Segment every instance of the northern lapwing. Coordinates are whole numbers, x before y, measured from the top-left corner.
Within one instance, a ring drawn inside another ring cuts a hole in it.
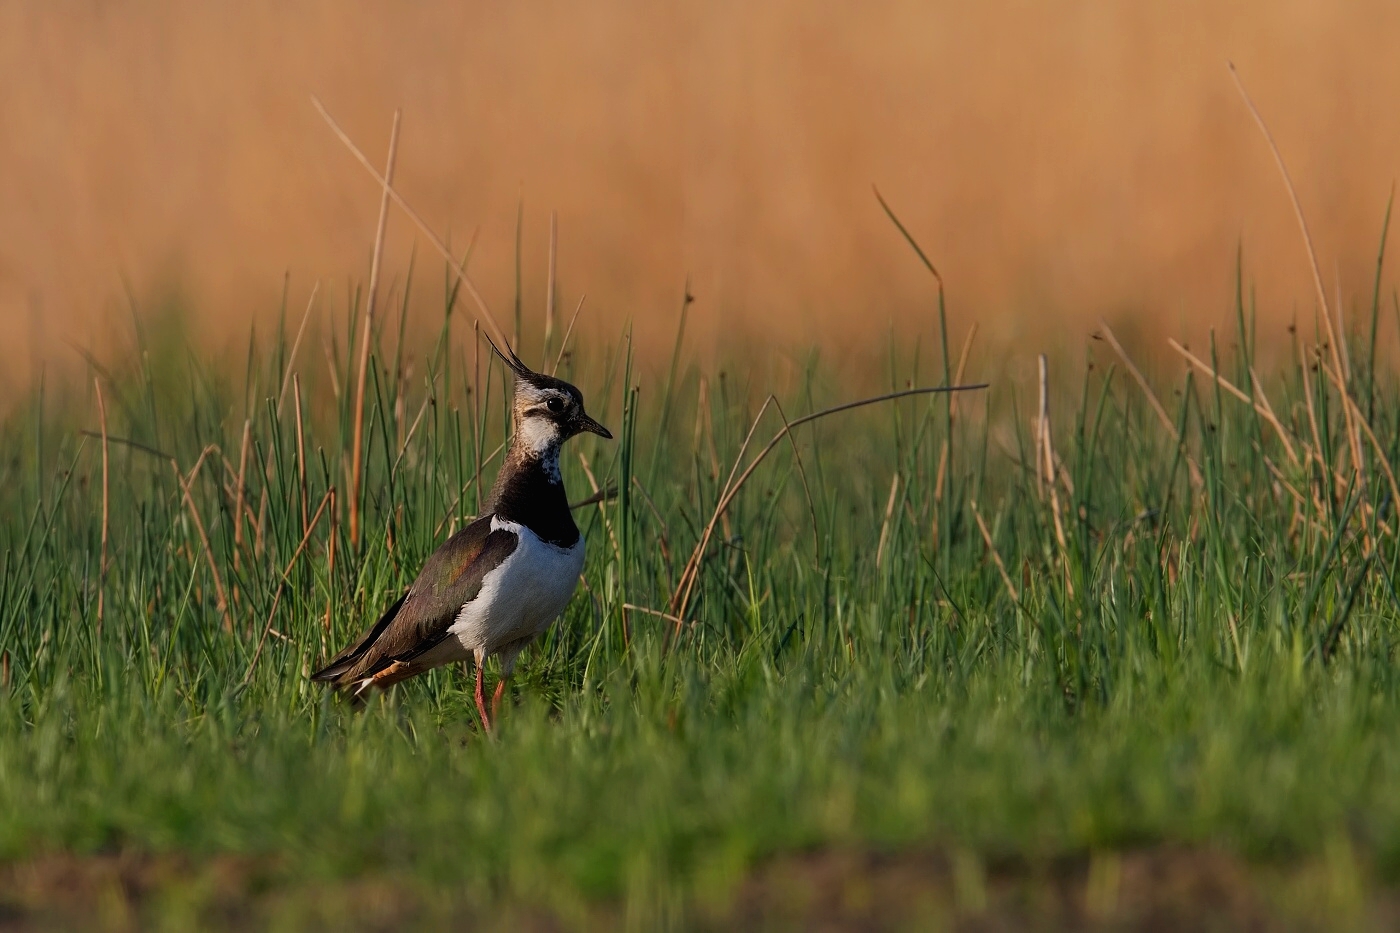
[[[377,623],[311,677],[352,691],[358,696],[373,687],[383,688],[436,667],[471,658],[475,665],[475,700],[485,728],[489,733],[519,653],[548,629],[570,601],[583,567],[585,544],[570,512],[559,468],[560,447],[568,438],[587,431],[611,440],[611,432],[586,414],[580,390],[563,380],[531,371],[511,349],[504,353],[492,346],[514,373],[513,417],[515,429],[505,460],[484,506],[484,514],[451,537],[430,556],[408,592],[386,610]],[[483,692],[484,662],[495,654],[501,658],[502,673],[488,715]]]

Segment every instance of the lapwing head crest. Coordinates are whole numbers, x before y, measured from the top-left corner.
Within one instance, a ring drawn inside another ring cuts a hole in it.
[[[613,436],[610,431],[586,413],[581,392],[573,385],[561,379],[530,370],[508,345],[504,352],[487,336],[491,347],[514,374],[514,397],[513,410],[518,432],[531,448],[553,446],[586,431],[610,440]]]

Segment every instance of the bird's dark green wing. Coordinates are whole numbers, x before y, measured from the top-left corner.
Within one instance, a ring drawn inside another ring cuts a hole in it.
[[[512,530],[492,530],[490,515],[481,517],[451,537],[430,556],[408,593],[393,604],[369,630],[312,676],[312,680],[348,684],[372,675],[395,661],[408,661],[442,641],[461,608],[479,593],[485,576],[514,552],[519,539]]]

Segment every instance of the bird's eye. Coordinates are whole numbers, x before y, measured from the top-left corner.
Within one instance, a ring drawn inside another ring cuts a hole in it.
[[[564,411],[566,406],[564,400],[559,397],[555,396],[549,398],[546,402],[546,406],[550,412],[556,413],[560,413]]]

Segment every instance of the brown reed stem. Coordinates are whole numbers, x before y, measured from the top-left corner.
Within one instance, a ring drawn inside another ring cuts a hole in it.
[[[245,419],[240,446],[240,457],[235,494],[234,517],[234,571],[238,571],[240,562],[243,540],[245,498],[246,492],[245,481],[247,463],[251,439],[251,419]]]
[[[177,461],[172,457],[169,461],[180,487],[189,512],[194,523],[204,551],[216,592],[217,606],[222,618],[224,632],[232,632],[232,620],[229,614],[227,596],[204,524],[193,498],[189,485],[201,469],[207,454],[216,448],[211,445],[204,450],[190,474],[188,483]]]
[[[309,526],[305,531],[297,548],[281,574],[272,605],[256,649],[243,678],[239,684],[240,688],[246,687],[250,682],[272,626],[281,596],[285,588],[289,574],[308,543],[312,532],[317,525],[328,504],[334,504],[335,491],[333,486],[323,497]]]
[[[105,403],[100,383],[100,378],[94,377],[94,381],[102,438],[102,505],[98,595],[96,629],[96,633],[99,639],[103,632],[105,601],[105,578],[106,574],[109,534],[109,452],[108,427]]]
[[[995,546],[988,528],[977,506],[975,501],[968,501],[982,537],[1006,588],[1014,603],[1020,604],[1019,594],[1011,579],[1002,559]]]
[[[319,99],[313,95],[311,99],[314,105],[340,141],[346,146],[361,164],[381,186],[448,263],[477,306],[481,316],[489,323],[497,338],[504,344],[510,345],[505,333],[494,317],[480,292],[468,275],[463,265],[457,261],[441,238],[437,236],[421,217],[378,171],[329,113]]]
[[[704,554],[707,549],[715,527],[739,491],[766,457],[793,429],[807,423],[838,413],[886,401],[927,394],[976,390],[986,388],[987,383],[962,386],[921,387],[890,393],[833,406],[787,422],[760,451],[736,480],[734,477],[760,420],[768,404],[767,400],[756,416],[737,457],[716,507],[687,563],[671,601],[671,607],[675,616],[684,617]]]
[[[1101,333],[1120,358],[1148,400],[1151,406],[1181,452],[1194,484],[1198,487],[1203,486],[1203,477],[1194,460],[1185,449],[1184,443],[1172,420],[1155,395],[1145,377],[1127,354],[1106,321],[1100,320]]]
[[[351,545],[358,545],[360,528],[359,506],[362,484],[364,401],[370,343],[387,221],[389,199],[396,156],[401,110],[395,109],[377,227],[365,308],[363,335],[360,352],[353,422],[351,488],[349,507]]]
[[[294,391],[294,402],[296,411],[297,449],[297,458],[300,505],[303,533],[307,530],[309,523],[308,512],[309,508],[303,421],[303,408],[299,377],[298,373],[293,379]]]

